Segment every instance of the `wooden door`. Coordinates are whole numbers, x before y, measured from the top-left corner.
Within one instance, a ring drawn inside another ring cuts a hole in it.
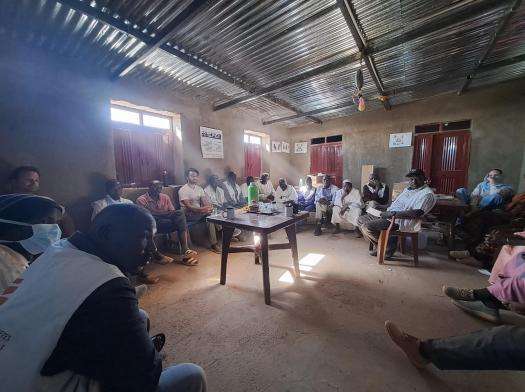
[[[117,177],[123,184],[127,185],[134,183],[139,186],[148,186],[152,180],[162,180],[164,171],[168,172],[168,177],[172,179],[175,168],[174,145],[173,133],[171,131],[147,130],[132,130],[114,129],[113,133],[115,160]]]
[[[437,193],[446,194],[454,194],[456,189],[467,186],[468,180],[468,175],[470,147],[470,131],[451,131],[446,132],[418,134],[414,138],[414,150],[413,154],[412,167],[422,169],[425,173],[429,181],[429,185],[433,188],[435,188]]]
[[[431,176],[432,162],[432,152],[433,138],[434,134],[430,133],[426,134],[421,134],[415,135],[414,140],[414,148],[413,153],[412,168],[417,168],[423,170],[427,177],[430,178]]]
[[[432,156],[432,164],[431,181],[432,187],[436,188],[438,193],[447,194],[454,194],[458,188],[467,186],[470,148],[470,131],[460,131],[458,132],[449,132],[439,133],[434,135],[434,144]]]
[[[244,143],[245,155],[245,177],[250,176],[256,177],[260,177],[261,173],[261,156],[262,158],[261,144]]]
[[[340,187],[342,184],[343,166],[342,143],[326,143],[324,144],[312,145],[310,149],[310,174],[315,175],[319,173],[328,174],[332,176],[336,185]]]

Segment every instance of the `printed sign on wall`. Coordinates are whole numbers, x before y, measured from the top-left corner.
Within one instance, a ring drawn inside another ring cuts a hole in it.
[[[223,152],[223,134],[221,130],[215,129],[210,128],[201,126],[200,129],[201,142],[201,146],[202,154],[203,158],[218,158],[222,159],[224,157]]]
[[[296,142],[295,145],[294,152],[297,154],[306,154],[307,152],[307,150],[308,142]]]
[[[398,133],[390,134],[389,147],[391,148],[404,147],[408,147],[412,145],[412,134],[413,133],[410,132],[406,133]]]
[[[277,141],[273,141],[271,142],[272,148],[272,152],[281,152],[281,148],[282,148],[281,142]]]
[[[283,153],[290,153],[290,144],[288,142],[284,142],[283,140],[281,149]]]

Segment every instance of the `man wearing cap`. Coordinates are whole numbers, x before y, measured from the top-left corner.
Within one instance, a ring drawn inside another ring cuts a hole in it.
[[[396,223],[393,229],[410,232],[418,232],[421,227],[421,218],[429,212],[434,206],[436,202],[436,198],[431,188],[425,183],[426,177],[423,171],[419,169],[411,169],[406,176],[409,181],[409,185],[392,203],[386,210],[380,213],[380,218],[369,213],[360,217],[358,223],[360,229],[362,233],[373,245],[370,255],[377,256],[377,244],[381,230],[385,230],[389,227],[391,218],[396,217]],[[387,257],[392,257],[395,252],[397,242],[389,241],[386,254]],[[386,206],[377,206],[378,211],[382,209]]]
[[[315,196],[316,227],[314,233],[314,235],[318,236],[322,234],[321,227],[323,222],[327,221],[329,215],[332,211],[333,204],[335,197],[335,195],[339,189],[337,186],[332,184],[332,177],[326,174],[323,178],[323,185],[319,186],[316,191]]]
[[[342,189],[338,190],[335,196],[331,223],[335,225],[335,229],[334,234],[338,234],[340,231],[340,225],[342,224],[348,229],[356,229],[357,221],[362,212],[363,202],[359,190],[353,187],[349,179],[344,180]],[[356,230],[356,235],[359,235],[359,231]]]

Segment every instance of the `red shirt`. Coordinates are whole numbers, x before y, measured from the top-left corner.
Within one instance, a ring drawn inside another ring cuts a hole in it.
[[[137,198],[136,203],[141,206],[149,210],[153,214],[160,214],[171,211],[176,211],[171,201],[170,197],[165,194],[161,193],[159,196],[159,200],[155,200],[147,193]]]

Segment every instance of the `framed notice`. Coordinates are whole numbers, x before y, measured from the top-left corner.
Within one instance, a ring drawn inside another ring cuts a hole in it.
[[[308,142],[296,142],[294,145],[294,153],[299,154],[306,154],[307,152],[307,150]]]
[[[390,134],[389,147],[392,148],[404,147],[408,147],[412,145],[412,134],[413,133],[410,132],[406,133],[398,133]]]
[[[288,142],[284,142],[284,140],[281,145],[281,149],[283,153],[290,153],[290,144]]]
[[[200,130],[201,146],[202,154],[203,158],[217,158],[221,159],[224,157],[223,150],[223,134],[221,130],[200,126]]]
[[[282,150],[282,143],[279,141],[271,141],[272,152],[281,152]]]

